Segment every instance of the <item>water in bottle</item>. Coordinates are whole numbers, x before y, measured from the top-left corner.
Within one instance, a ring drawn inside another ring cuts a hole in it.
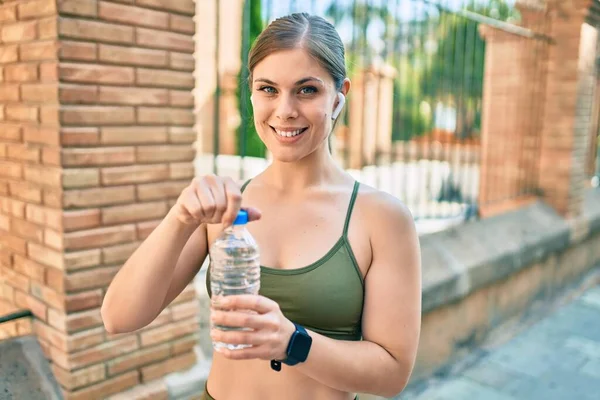
[[[240,210],[232,226],[225,229],[210,248],[211,269],[210,274],[210,283],[213,299],[217,296],[224,296],[244,294],[258,294],[260,286],[260,269],[259,250],[254,239],[246,228],[248,216],[246,211]],[[233,350],[251,347],[247,344],[233,345],[213,341],[214,349],[225,348]],[[217,324],[214,328],[228,331],[235,330],[249,330],[249,328],[228,327]]]

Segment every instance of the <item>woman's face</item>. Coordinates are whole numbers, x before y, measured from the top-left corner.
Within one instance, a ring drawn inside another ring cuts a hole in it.
[[[260,137],[276,160],[287,162],[297,161],[326,145],[326,139],[331,130],[333,122],[331,116],[338,100],[333,80],[329,73],[303,49],[293,49],[273,53],[256,65],[253,71],[252,98],[255,126]],[[343,92],[347,91],[347,84],[345,83]]]

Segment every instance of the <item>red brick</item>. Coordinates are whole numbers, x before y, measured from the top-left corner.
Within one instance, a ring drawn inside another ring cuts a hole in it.
[[[68,350],[72,352],[85,349],[99,344],[105,342],[105,331],[104,327],[99,327],[75,333],[69,335],[67,342]],[[78,296],[78,294],[72,296]]]
[[[165,0],[136,0],[136,4],[141,6],[145,6],[151,8],[162,9],[192,16],[195,14],[195,4],[194,0],[183,0],[179,1]]]
[[[169,26],[171,30],[178,32],[190,34],[192,35],[195,34],[195,23],[193,17],[176,15],[171,13],[170,17],[170,21]]]
[[[28,243],[27,247],[28,253],[30,258],[42,264],[53,267],[59,269],[64,269],[64,261],[62,253],[33,243]]]
[[[7,4],[0,7],[0,22],[5,23],[11,21],[16,21],[17,19],[17,12],[16,5],[10,5],[10,6]]]
[[[169,22],[169,14],[165,12],[156,11],[133,6],[123,5],[101,1],[99,4],[99,15],[101,19],[110,21],[123,23],[129,25],[155,27],[164,29],[168,28]]]
[[[40,188],[34,187],[30,184],[23,182],[9,182],[9,189],[12,196],[26,201],[35,203],[40,204],[42,203],[42,191]]]
[[[146,66],[163,67],[167,66],[167,52],[163,50],[159,50],[133,47],[111,46],[113,45],[99,44],[99,55],[100,61],[108,63],[113,63],[121,65],[135,65]]]
[[[74,250],[99,247],[121,243],[135,240],[135,227],[132,225],[119,225],[119,226],[99,228],[81,231],[66,233],[64,237],[66,250]]]
[[[11,269],[4,267],[0,267],[1,274],[0,274],[3,278],[4,282],[16,289],[18,289],[23,292],[29,292],[29,285],[30,281],[27,276],[22,275],[15,271]]]
[[[39,70],[40,80],[42,82],[58,82],[58,62],[45,62],[40,64]]]
[[[88,17],[97,17],[97,0],[58,0],[58,7],[61,15],[72,15]]]
[[[60,132],[61,138],[61,144],[67,146],[95,145],[99,143],[99,132],[98,128],[92,127],[63,127]]]
[[[145,105],[159,105],[168,103],[168,93],[166,89],[144,88],[127,88],[103,86],[99,88],[99,103],[118,104]]]
[[[26,101],[37,102],[58,102],[58,89],[56,84],[22,84],[21,87],[21,94],[22,100]]]
[[[45,273],[46,267],[27,258],[17,254],[15,254],[13,258],[13,267],[15,271],[36,281],[44,283],[45,279]]]
[[[60,46],[59,56],[61,60],[91,61],[96,60],[97,54],[97,43],[81,42],[63,40],[65,41],[61,41],[61,48]]]
[[[56,60],[58,55],[58,44],[54,39],[49,41],[43,41],[24,44],[19,45],[20,61],[45,60]]]
[[[62,207],[62,188],[58,189],[53,189],[43,188],[43,204],[50,207],[58,208]]]
[[[3,45],[5,46],[0,46],[0,64],[5,64],[15,62],[19,61],[18,60],[18,45]]]
[[[180,371],[188,368],[195,364],[196,360],[196,357],[194,353],[188,353],[175,357],[171,358],[168,360],[145,367],[141,368],[142,378],[142,382],[148,382],[173,372]]]
[[[73,312],[86,310],[100,307],[102,303],[103,298],[102,289],[96,289],[88,291],[80,292],[66,296],[66,311],[70,313]],[[104,342],[104,330],[105,329],[101,328],[102,337],[100,342]]]
[[[102,225],[109,225],[121,223],[142,221],[151,219],[162,218],[166,215],[167,209],[166,203],[162,202],[155,202],[151,203],[141,203],[129,205],[111,207],[102,209]]]
[[[65,148],[62,153],[64,166],[83,166],[106,165],[110,165],[129,164],[135,161],[134,147],[106,147],[102,148]]]
[[[38,299],[58,310],[64,310],[65,306],[65,300],[64,295],[42,285],[36,282],[31,282],[31,293]]]
[[[4,84],[0,86],[0,101],[5,103],[12,102],[19,102],[19,84]]]
[[[48,228],[45,228],[44,233],[44,243],[45,245],[57,250],[61,250],[63,249],[63,245],[62,234],[58,232]]]
[[[49,125],[55,127],[54,131],[58,133],[59,119],[59,105],[53,105],[49,106],[40,106],[40,120],[43,125]]]
[[[181,88],[188,89],[193,89],[195,83],[193,74],[182,72],[159,70],[139,68],[137,70],[137,81],[138,85],[157,87]]]
[[[58,230],[62,229],[62,210],[53,209],[39,206],[31,204],[26,204],[26,220],[36,223],[40,225],[44,225]]]
[[[0,139],[6,141],[21,141],[21,125],[19,124],[4,123],[0,123]]]
[[[46,268],[46,274],[45,281],[47,286],[52,289],[60,293],[64,293],[65,289],[64,280],[64,272],[60,270],[53,268]]]
[[[126,261],[141,244],[138,242],[129,243],[108,247],[104,247],[102,250],[102,260],[103,264],[112,264]]]
[[[106,367],[102,364],[98,364],[90,367],[81,369],[73,372],[63,369],[56,365],[52,365],[52,370],[57,380],[61,385],[63,387],[69,390],[72,390],[105,380],[106,376]]]
[[[24,3],[18,5],[18,10],[19,20],[27,19],[38,18],[50,15],[54,15],[57,13],[56,4],[56,0],[35,0]]]
[[[24,239],[12,234],[6,234],[0,235],[0,244],[2,244],[6,247],[17,253],[25,255],[27,251],[27,241]]]
[[[194,283],[190,283],[171,303],[171,305],[180,304],[182,303],[191,301],[196,299],[197,293],[196,295],[196,290],[193,284]]]
[[[43,144],[59,146],[60,142],[59,129],[57,128],[34,126],[25,126],[23,130],[24,136],[24,141],[27,143],[36,143]]]
[[[48,307],[42,302],[36,299],[32,296],[24,293],[20,291],[15,291],[15,303],[17,306],[31,310],[34,315],[38,318],[43,321],[47,321],[47,311]]]
[[[168,166],[164,164],[160,164],[156,165],[136,165],[124,167],[103,168],[101,172],[102,185],[116,185],[128,183],[135,183],[159,181],[167,179],[169,173]]]
[[[106,287],[110,283],[120,267],[102,267],[68,274],[65,279],[66,287],[67,291],[76,291]]]
[[[101,142],[104,144],[136,144],[159,143],[163,143],[167,142],[167,127],[133,126],[131,127],[110,127],[102,128],[101,133]]]
[[[192,54],[174,52],[170,52],[169,66],[174,69],[192,72],[195,68],[195,60]]]
[[[0,198],[2,209],[4,213],[12,215],[19,218],[24,219],[25,217],[25,203],[21,201],[15,199],[5,198]]]
[[[38,21],[38,38],[42,40],[49,39],[54,39],[58,37],[58,21],[56,15],[48,18],[42,19]]]
[[[108,360],[134,351],[138,348],[137,337],[133,336],[129,336],[124,338],[109,342],[104,343],[100,345],[71,354],[71,368],[79,368],[88,365]]]
[[[63,332],[67,332],[66,325],[66,316],[64,312],[58,311],[51,308],[48,311],[48,321],[49,325]],[[56,355],[52,354],[53,362],[58,362],[54,357]],[[69,364],[66,361],[60,365],[65,365]]]
[[[103,42],[126,43],[133,43],[134,39],[134,28],[126,26],[115,24],[80,19],[66,18],[60,18],[59,25],[59,34],[63,37],[69,38],[84,39]]]
[[[48,185],[58,187],[60,187],[61,183],[61,170],[58,168],[53,168],[46,166],[32,166],[26,165],[24,169],[24,177],[26,181],[34,183],[41,185]]]
[[[185,353],[192,351],[197,342],[196,334],[192,334],[188,336],[177,340],[176,340],[171,343],[172,353],[175,355]]]
[[[42,162],[44,165],[61,166],[60,148],[56,148],[46,147],[46,146],[42,148]]]
[[[98,169],[90,168],[83,169],[62,169],[63,177],[63,187],[66,188],[90,187],[99,186],[99,173]]]
[[[193,37],[190,35],[144,28],[136,28],[136,43],[139,45],[162,49],[185,51],[193,53],[194,49],[194,44]]]
[[[100,219],[101,213],[99,209],[86,209],[88,210],[83,210],[65,211],[63,215],[63,224],[65,232],[77,230],[86,229],[97,227],[100,225]]]
[[[11,231],[15,234],[22,238],[27,239],[41,243],[43,242],[43,228],[33,223],[18,219],[14,218],[11,222]]]
[[[132,371],[107,380],[106,380],[101,383],[89,386],[83,389],[70,393],[66,396],[66,400],[86,400],[94,398],[107,398],[109,395],[123,391],[138,384],[139,382],[138,371]]]
[[[138,162],[148,163],[149,162],[160,162],[193,160],[195,156],[195,149],[190,145],[168,145],[162,146],[159,145],[155,146],[138,146],[136,149],[136,158]],[[191,162],[188,164],[192,165]]]
[[[21,63],[17,64],[11,64],[4,67],[4,77],[7,82],[29,82],[38,80],[38,68],[37,64],[27,63]]]
[[[137,121],[142,124],[174,125],[193,125],[195,121],[195,116],[191,109],[163,108],[165,107],[138,107]]]
[[[169,93],[169,104],[173,106],[187,107],[189,108],[193,107],[194,103],[194,99],[193,95],[191,91],[180,91],[170,90]]]
[[[144,347],[153,345],[159,343],[173,340],[173,339],[195,332],[198,328],[197,321],[194,319],[169,324],[141,333],[140,337],[142,346]]]
[[[0,177],[15,179],[20,179],[23,174],[22,169],[23,171],[23,166],[19,163],[4,161],[0,161]]]
[[[50,326],[45,323],[36,320],[34,323],[34,331],[37,336],[51,345],[63,351],[67,351],[67,336],[63,333]]]
[[[200,310],[198,301],[193,301],[187,302],[171,306],[171,312],[173,320],[176,321],[194,317],[198,316]]]
[[[170,349],[168,344],[164,344],[155,347],[139,350],[132,353],[117,358],[107,363],[109,375],[114,375],[158,361],[166,359],[170,356]]]
[[[31,21],[29,22],[21,22],[8,25],[4,25],[2,28],[2,41],[6,43],[13,42],[25,42],[34,40],[37,36],[37,25],[36,21]]]
[[[98,100],[98,90],[97,86],[93,85],[61,84],[59,88],[60,98],[61,104],[95,104]]]
[[[155,221],[150,221],[138,223],[136,227],[137,227],[137,238],[138,240],[142,240],[148,237],[152,232],[160,223],[163,220],[153,220]]]
[[[96,125],[116,125],[133,123],[135,119],[135,112],[133,107],[123,106],[119,107],[101,106],[63,106],[61,110],[61,121],[66,124],[79,125],[85,124]]]
[[[91,189],[73,190],[65,191],[63,199],[64,205],[66,208],[73,207],[90,207],[108,205],[127,203],[133,202],[135,198],[135,193],[134,186],[122,186],[118,187],[98,188]]]
[[[101,262],[101,251],[98,249],[92,249],[94,250],[89,250],[73,252],[69,252],[65,253],[65,270],[70,271],[92,267],[99,265]]]
[[[67,82],[86,83],[116,84],[129,85],[134,83],[135,76],[133,68],[129,67],[111,66],[91,64],[62,63],[59,68],[59,75],[61,79]]]
[[[71,313],[66,316],[66,329],[69,333],[82,330],[88,328],[96,327],[102,325],[102,319],[99,307],[98,309],[95,309],[81,312]]]
[[[137,186],[137,197],[139,201],[144,201],[160,199],[176,198],[180,195],[184,188],[188,186],[190,182],[187,180],[183,181],[176,181],[153,183],[145,184]]]
[[[197,140],[197,133],[193,127],[188,127],[170,126],[169,129],[169,139],[171,143],[184,143],[191,144]]]
[[[5,107],[6,119],[8,120],[28,122],[38,122],[38,107],[33,106],[17,105],[8,105]]]
[[[10,222],[11,220],[9,216],[8,215],[0,214],[0,230],[2,230],[8,232],[10,231]],[[0,252],[0,255],[6,255],[4,254]]]

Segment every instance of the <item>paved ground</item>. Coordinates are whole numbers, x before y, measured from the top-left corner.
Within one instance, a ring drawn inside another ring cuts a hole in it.
[[[439,380],[427,383],[420,388],[402,394],[397,400],[568,400],[600,400],[600,284],[588,290],[577,299],[559,308],[548,316],[520,333],[511,340],[490,351],[484,350],[468,365],[460,372]]]

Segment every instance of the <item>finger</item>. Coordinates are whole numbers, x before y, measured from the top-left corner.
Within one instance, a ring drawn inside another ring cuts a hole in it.
[[[239,210],[240,210],[242,198],[240,189],[236,183],[232,179],[226,178],[224,182],[225,191],[227,199],[227,207],[224,213],[221,221],[225,227],[231,225],[235,219]]]
[[[278,308],[278,304],[269,298],[260,295],[248,294],[243,295],[235,295],[225,296],[221,299],[219,299],[219,305],[223,308],[243,310],[250,310],[258,312],[260,314],[264,314],[269,312]]]
[[[204,220],[205,216],[202,209],[202,206],[194,188],[187,191],[184,201],[184,205],[183,209],[189,213],[193,218],[199,221]]]
[[[204,220],[207,222],[214,222],[212,220],[216,207],[211,191],[208,187],[207,181],[204,181],[203,184],[196,185],[195,189],[196,193],[201,205],[204,216]]]
[[[226,191],[225,185],[223,181],[219,179],[214,184],[209,187],[215,202],[215,211],[212,218],[214,223],[218,223],[222,221],[223,214],[224,214],[227,208],[227,204]]]
[[[273,323],[259,314],[241,311],[229,311],[217,310],[213,308],[211,311],[211,323],[215,325],[238,328],[250,328],[254,330],[259,330],[273,327]]]
[[[270,360],[270,352],[268,347],[264,345],[260,346],[256,346],[242,349],[235,350],[231,350],[226,348],[219,348],[217,351],[228,359],[237,360],[259,359]]]
[[[234,331],[230,330],[226,331],[218,329],[212,329],[210,334],[213,341],[235,345],[245,344],[254,346],[258,346],[266,343],[270,341],[268,336],[261,332],[249,331]]]
[[[260,210],[257,209],[252,207],[247,207],[249,208],[243,208],[247,211],[248,215],[249,222],[258,220],[261,218],[261,214]]]

